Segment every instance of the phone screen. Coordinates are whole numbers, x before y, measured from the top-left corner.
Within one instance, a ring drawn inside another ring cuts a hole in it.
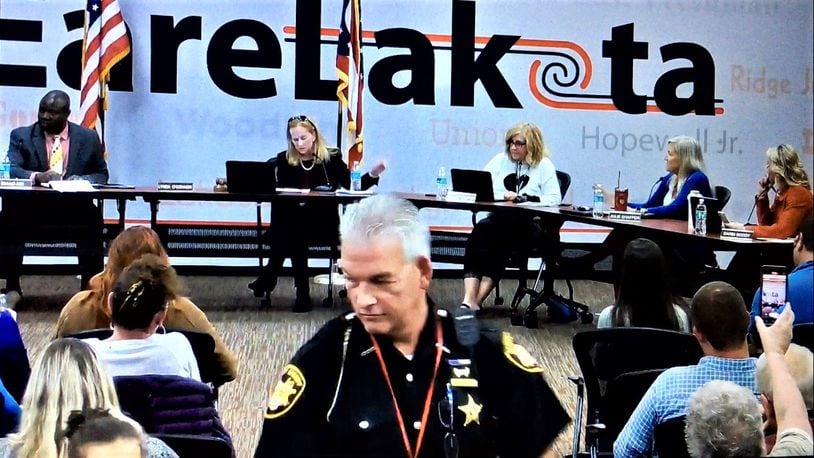
[[[786,269],[781,266],[761,266],[761,315],[765,323],[770,324],[776,320],[779,314],[778,309],[786,303],[787,287],[787,278]]]

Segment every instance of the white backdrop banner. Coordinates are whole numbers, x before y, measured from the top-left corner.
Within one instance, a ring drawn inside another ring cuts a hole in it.
[[[513,124],[524,120],[540,125],[557,168],[569,172],[573,180],[568,201],[590,203],[592,182],[615,186],[618,171],[632,201],[644,200],[656,179],[663,174],[667,138],[685,133],[700,139],[712,183],[728,186],[734,193],[727,210],[732,220],[746,219],[758,179],[764,173],[765,149],[783,142],[795,145],[812,173],[812,2],[808,0],[520,1],[367,0],[363,2],[364,53],[367,88],[365,96],[365,166],[384,159],[389,167],[380,184],[381,191],[433,192],[438,167],[481,168],[502,146],[504,131]],[[114,69],[106,126],[111,182],[153,186],[159,181],[193,181],[198,188],[210,188],[225,172],[226,159],[264,160],[286,148],[285,125],[290,115],[309,114],[331,143],[336,143],[337,106],[334,67],[341,0],[219,1],[119,0],[133,43],[133,54]],[[0,137],[7,138],[12,128],[35,122],[38,101],[49,89],[64,89],[73,97],[74,121],[78,110],[83,0],[3,0],[0,10]],[[251,221],[255,215],[245,204],[162,203],[161,219],[204,221]],[[468,215],[434,211],[430,217],[435,225],[469,225]],[[129,205],[128,218],[148,218],[146,205]]]

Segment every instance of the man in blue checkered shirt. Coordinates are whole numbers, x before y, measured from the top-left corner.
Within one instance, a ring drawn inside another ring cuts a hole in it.
[[[693,298],[690,307],[693,331],[705,355],[696,366],[675,367],[667,370],[659,376],[648,390],[614,443],[614,456],[625,457],[650,456],[652,452],[653,432],[656,425],[673,418],[685,415],[689,398],[696,390],[711,380],[726,380],[749,389],[758,397],[759,393],[755,377],[756,359],[749,356],[746,338],[750,319],[743,298],[735,288],[725,282],[712,282],[700,288]]]

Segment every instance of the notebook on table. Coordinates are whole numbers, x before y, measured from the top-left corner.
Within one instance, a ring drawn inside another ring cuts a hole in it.
[[[471,193],[476,195],[476,200],[482,202],[491,202],[495,201],[491,173],[481,170],[459,169],[452,168],[450,172],[452,184],[452,190],[458,192],[464,192]]]
[[[272,194],[276,192],[276,182],[275,165],[273,162],[261,161],[248,161],[228,160],[226,165],[227,190],[231,193],[262,194]]]

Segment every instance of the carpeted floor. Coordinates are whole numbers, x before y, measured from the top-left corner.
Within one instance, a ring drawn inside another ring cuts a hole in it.
[[[317,285],[311,292],[317,307],[311,313],[299,315],[289,312],[293,299],[293,288],[290,281],[282,279],[272,299],[272,307],[261,310],[246,285],[251,279],[247,277],[218,277],[188,276],[184,278],[190,298],[202,309],[239,360],[239,379],[220,388],[219,410],[226,426],[232,434],[239,458],[252,456],[259,432],[269,384],[275,381],[287,360],[325,321],[339,313],[340,303],[330,310],[319,307],[323,290]],[[508,306],[494,307],[484,321],[485,325],[498,328],[510,328],[519,343],[523,344],[545,369],[545,377],[573,419],[575,408],[575,388],[566,377],[580,373],[571,349],[571,338],[577,330],[593,328],[593,324],[546,324],[541,321],[540,328],[511,327],[508,318]],[[32,363],[54,335],[54,327],[60,308],[76,290],[79,282],[72,276],[25,276],[22,286],[26,296],[18,306],[19,321]],[[575,281],[575,299],[590,306],[595,314],[612,301],[611,285],[587,281]],[[439,279],[432,282],[431,297],[442,306],[458,304],[462,296],[462,281],[457,279]],[[560,454],[570,454],[572,429],[569,425],[554,444]],[[515,289],[516,280],[503,281],[503,294],[508,303]],[[564,282],[558,282],[558,287],[566,288]]]

